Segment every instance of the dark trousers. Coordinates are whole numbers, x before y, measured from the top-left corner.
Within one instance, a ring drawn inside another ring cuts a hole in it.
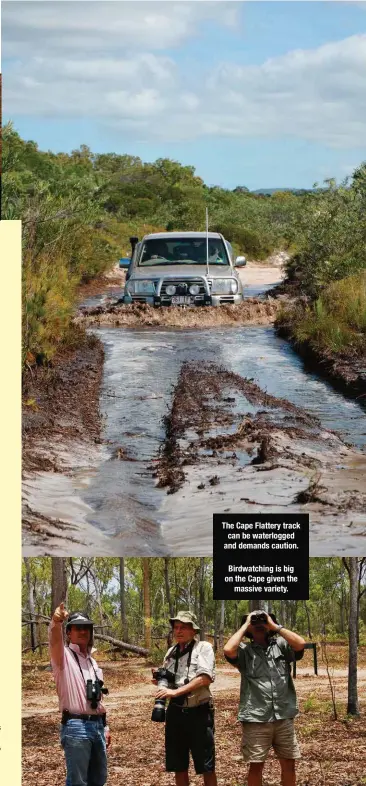
[[[192,708],[183,708],[170,702],[167,711],[165,733],[166,755],[166,771],[171,772],[183,772],[189,769],[189,756],[192,756],[196,774],[202,774],[206,772],[214,772],[215,766],[214,719],[214,710],[208,703]]]

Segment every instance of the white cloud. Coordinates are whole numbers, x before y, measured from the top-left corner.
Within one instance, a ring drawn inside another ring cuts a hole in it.
[[[100,124],[134,133],[143,132],[145,138],[176,141],[206,136],[237,137],[295,137],[323,143],[335,147],[364,147],[366,120],[366,35],[357,35],[307,50],[296,50],[256,65],[246,65],[212,60],[212,64],[186,63],[183,67],[172,52],[195,35],[202,35],[207,18],[230,26],[238,24],[237,4],[216,2],[124,2],[51,2],[44,13],[45,3],[19,3],[3,2],[3,57],[14,56],[7,67],[4,61],[3,110],[6,116],[27,115],[50,117],[89,117]],[[167,47],[171,51],[168,58],[163,52]]]
[[[93,51],[113,52],[125,49],[135,50],[161,50],[178,46],[195,35],[202,20],[213,19],[229,27],[238,24],[238,4],[234,2],[173,2],[137,2],[133,0],[121,2],[105,0],[97,2],[80,1],[68,2],[10,2],[6,0],[2,3],[4,57],[22,54],[32,55],[37,47],[54,54],[80,51],[81,57]]]

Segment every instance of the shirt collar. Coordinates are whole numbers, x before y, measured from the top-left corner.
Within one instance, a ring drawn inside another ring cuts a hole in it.
[[[87,652],[87,653],[85,656],[81,651],[79,645],[71,643],[67,646],[69,646],[69,648],[79,656],[84,657],[84,658],[90,656],[91,652],[91,648],[89,646]]]
[[[179,659],[183,657],[189,653],[193,648],[197,640],[193,639],[185,645],[182,651],[178,643],[174,646],[173,655],[177,653],[178,653],[178,655]]]
[[[250,643],[252,647],[256,647],[260,649],[261,650],[265,651],[271,647],[275,642],[276,644],[276,637],[271,636],[268,640],[266,645],[262,645],[254,642],[254,640],[251,640]]]

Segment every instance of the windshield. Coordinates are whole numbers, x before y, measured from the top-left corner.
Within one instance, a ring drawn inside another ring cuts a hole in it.
[[[172,265],[193,264],[202,265],[206,264],[206,238],[190,238],[160,239],[148,239],[143,245],[139,261],[139,266],[166,265]],[[220,238],[210,238],[208,246],[208,257],[209,265],[229,265],[229,259],[224,244]]]

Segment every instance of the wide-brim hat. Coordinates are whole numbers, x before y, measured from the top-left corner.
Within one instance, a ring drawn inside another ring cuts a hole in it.
[[[189,611],[179,611],[176,616],[169,619],[171,625],[173,626],[175,621],[193,625],[192,626],[196,632],[200,632],[200,628],[198,624],[197,619],[195,614]]]

